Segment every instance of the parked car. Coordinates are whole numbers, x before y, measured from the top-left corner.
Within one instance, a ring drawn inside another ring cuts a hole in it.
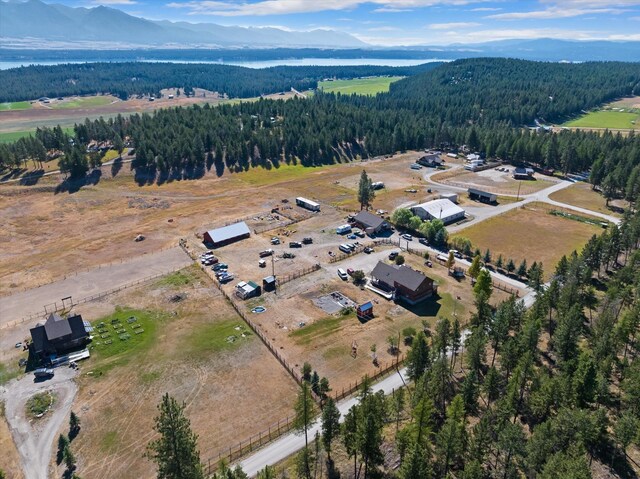
[[[422,166],[416,163],[410,165],[410,168],[414,170],[418,170],[422,169]]]
[[[276,237],[272,237],[271,240],[271,244],[274,245],[279,245],[280,243],[280,239]]]
[[[34,374],[35,378],[40,379],[48,379],[53,377],[55,373],[53,369],[47,368],[39,368],[34,371]]]
[[[366,237],[365,236],[365,233],[363,231],[359,230],[355,231],[354,230],[354,234],[359,237],[362,238]]]
[[[259,267],[264,268],[266,267],[266,261],[264,260],[259,260]]]
[[[347,273],[349,276],[353,276],[354,270],[352,268],[348,268],[347,271]]]
[[[267,257],[273,255],[273,249],[269,249],[262,251],[259,253],[259,257],[262,258]]]
[[[225,263],[218,263],[212,267],[212,270],[215,271],[225,270],[228,269],[228,265]]]
[[[346,281],[348,280],[348,276],[346,272],[341,268],[338,268],[337,272],[338,276],[343,280]]]
[[[287,252],[284,252],[282,256],[283,259],[291,259],[295,258],[295,254]]]
[[[220,277],[219,280],[222,283],[226,283],[233,280],[234,279],[234,275],[232,274],[227,274],[227,275]]]
[[[412,235],[406,233],[401,235],[402,238],[408,241],[412,241],[413,239]]]
[[[395,260],[395,259],[399,254],[399,252],[395,251],[394,251],[390,253],[388,257],[390,261],[391,260]]]
[[[457,250],[452,249],[451,251],[450,249],[450,253],[452,252],[455,258],[462,259],[463,257],[463,255]]]
[[[426,238],[420,238],[419,241],[419,243],[425,245],[425,246],[428,245],[428,242]]]
[[[290,248],[300,248],[302,247],[302,243],[298,242],[290,242],[289,245]]]
[[[431,268],[433,266],[431,261],[430,260],[426,260],[428,261],[425,261],[425,265]]]
[[[206,266],[210,266],[215,264],[219,262],[218,258],[217,258],[213,257],[215,258],[210,258],[206,260],[203,264]]]
[[[357,236],[356,235],[352,233],[353,234],[348,235],[347,238],[348,239],[353,240],[357,239]]]
[[[302,243],[306,245],[311,244],[313,243],[313,239],[310,237],[305,237],[304,239],[303,237]]]
[[[365,249],[364,247],[364,253],[368,254],[372,254],[370,253],[374,252],[374,249],[370,247],[366,247]]]

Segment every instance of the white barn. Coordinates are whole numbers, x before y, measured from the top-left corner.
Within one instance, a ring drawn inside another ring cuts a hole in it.
[[[446,224],[458,221],[465,217],[465,211],[460,207],[448,199],[438,199],[410,207],[412,212],[423,220],[427,220],[440,219]]]

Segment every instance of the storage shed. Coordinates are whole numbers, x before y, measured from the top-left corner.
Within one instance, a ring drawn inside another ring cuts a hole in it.
[[[471,199],[486,203],[497,203],[497,195],[492,193],[487,192],[477,189],[473,188],[469,188],[468,191],[469,196]]]
[[[263,289],[266,293],[267,292],[275,291],[276,287],[276,277],[274,275],[263,278]]]
[[[250,231],[245,222],[240,222],[234,224],[211,230],[204,233],[203,243],[208,246],[217,248],[237,241],[245,239],[250,237]]]

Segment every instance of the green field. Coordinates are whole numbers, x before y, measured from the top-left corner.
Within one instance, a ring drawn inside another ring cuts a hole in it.
[[[0,132],[0,143],[7,143],[14,142],[23,137],[27,137],[27,136],[35,134],[35,129],[29,130],[6,132]],[[63,131],[68,134],[73,135],[74,131],[73,127],[62,127]]]
[[[370,78],[365,78],[345,80],[341,80],[323,81],[318,83],[318,88],[326,92],[346,94],[375,95],[382,92],[387,92],[391,83],[399,80],[403,77],[372,77]]]
[[[580,128],[598,128],[621,129],[636,129],[640,124],[640,114],[637,110],[627,111],[618,111],[607,109],[590,112],[574,120],[567,122],[562,126]]]
[[[4,111],[23,110],[31,109],[31,103],[27,101],[22,101],[20,102],[4,103],[0,103],[0,111]]]
[[[90,97],[79,97],[64,101],[51,103],[50,106],[53,109],[64,109],[85,108],[89,108],[103,106],[111,103],[115,100],[109,96],[92,96]]]

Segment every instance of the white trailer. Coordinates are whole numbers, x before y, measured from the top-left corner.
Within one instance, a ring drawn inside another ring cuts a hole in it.
[[[297,199],[296,197],[296,204],[301,207],[302,207],[311,211],[318,212],[320,211],[320,204],[311,200],[302,197],[298,197]]]

